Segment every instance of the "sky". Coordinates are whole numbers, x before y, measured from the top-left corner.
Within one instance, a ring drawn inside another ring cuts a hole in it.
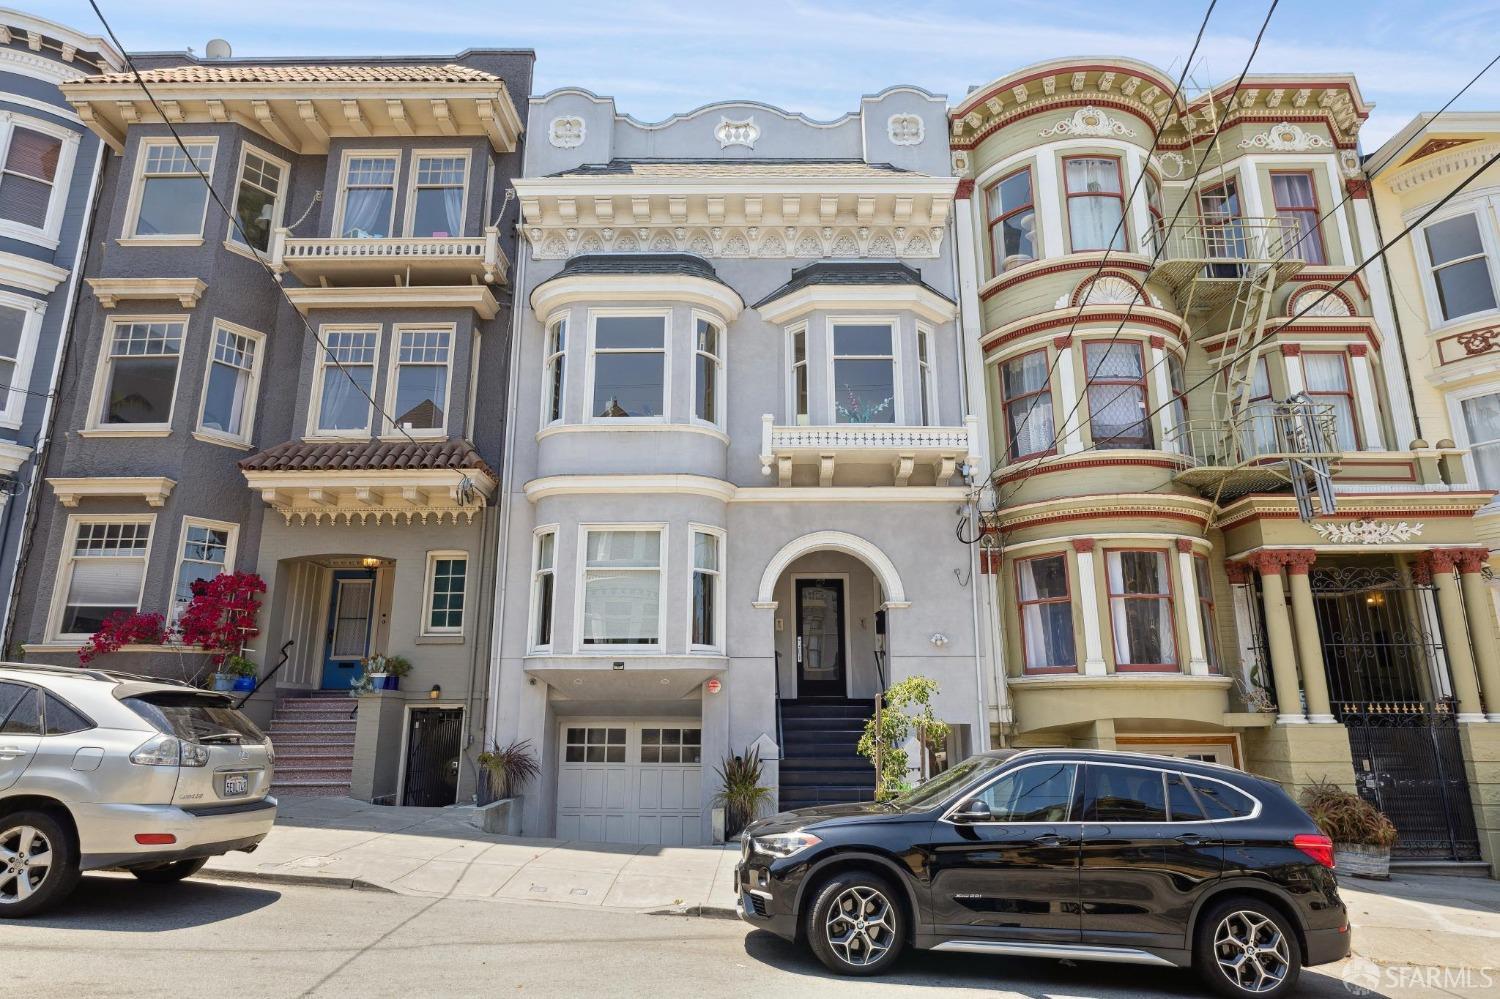
[[[652,122],[721,99],[750,98],[826,120],[856,109],[859,97],[898,83],[914,84],[958,101],[968,90],[1033,62],[1069,55],[1127,55],[1158,66],[1177,77],[1210,0],[1135,0],[1131,4],[1048,0],[550,0],[235,0],[96,0],[128,51],[201,51],[210,37],[230,40],[235,56],[452,54],[471,47],[530,48],[537,52],[535,92],[576,85],[615,98],[618,111]],[[1420,112],[1436,110],[1500,51],[1500,0],[1281,0],[1250,70],[1266,72],[1353,72],[1367,102],[1377,105],[1361,134],[1368,153]],[[1188,82],[1203,87],[1238,77],[1270,0],[1218,0]],[[104,33],[87,0],[30,0],[25,9],[89,33]],[[1455,110],[1500,109],[1500,70],[1497,64],[1455,106]]]

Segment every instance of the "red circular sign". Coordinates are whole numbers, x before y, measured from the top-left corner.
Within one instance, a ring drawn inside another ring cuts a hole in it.
[[[722,686],[721,681],[716,678],[712,678],[707,681],[705,686],[709,694],[716,694],[720,691]]]

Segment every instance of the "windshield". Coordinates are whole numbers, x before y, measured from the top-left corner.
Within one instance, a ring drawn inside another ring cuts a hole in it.
[[[249,718],[225,702],[196,695],[170,692],[155,692],[124,698],[122,702],[164,734],[200,744],[261,744],[266,738]]]
[[[941,802],[958,789],[1002,764],[1005,759],[988,756],[975,756],[932,778],[904,794],[893,799],[888,803],[899,809],[917,809],[931,806]]]

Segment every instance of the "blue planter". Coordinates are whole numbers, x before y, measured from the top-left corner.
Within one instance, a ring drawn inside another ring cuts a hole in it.
[[[254,689],[256,677],[241,675],[235,677],[232,687],[233,691],[250,691]]]
[[[216,673],[213,677],[213,690],[220,692],[228,692],[234,689],[237,677],[232,674]]]
[[[400,677],[393,674],[372,674],[371,678],[372,680],[373,689],[380,690],[399,690]]]

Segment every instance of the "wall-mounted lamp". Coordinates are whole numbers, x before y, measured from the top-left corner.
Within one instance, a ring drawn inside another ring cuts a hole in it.
[[[382,564],[382,560],[377,557],[365,557],[361,559],[361,564],[364,568],[371,569],[377,568]]]
[[[431,688],[428,695],[431,700],[437,700],[441,698],[442,694],[442,690],[440,684],[434,684]]]

